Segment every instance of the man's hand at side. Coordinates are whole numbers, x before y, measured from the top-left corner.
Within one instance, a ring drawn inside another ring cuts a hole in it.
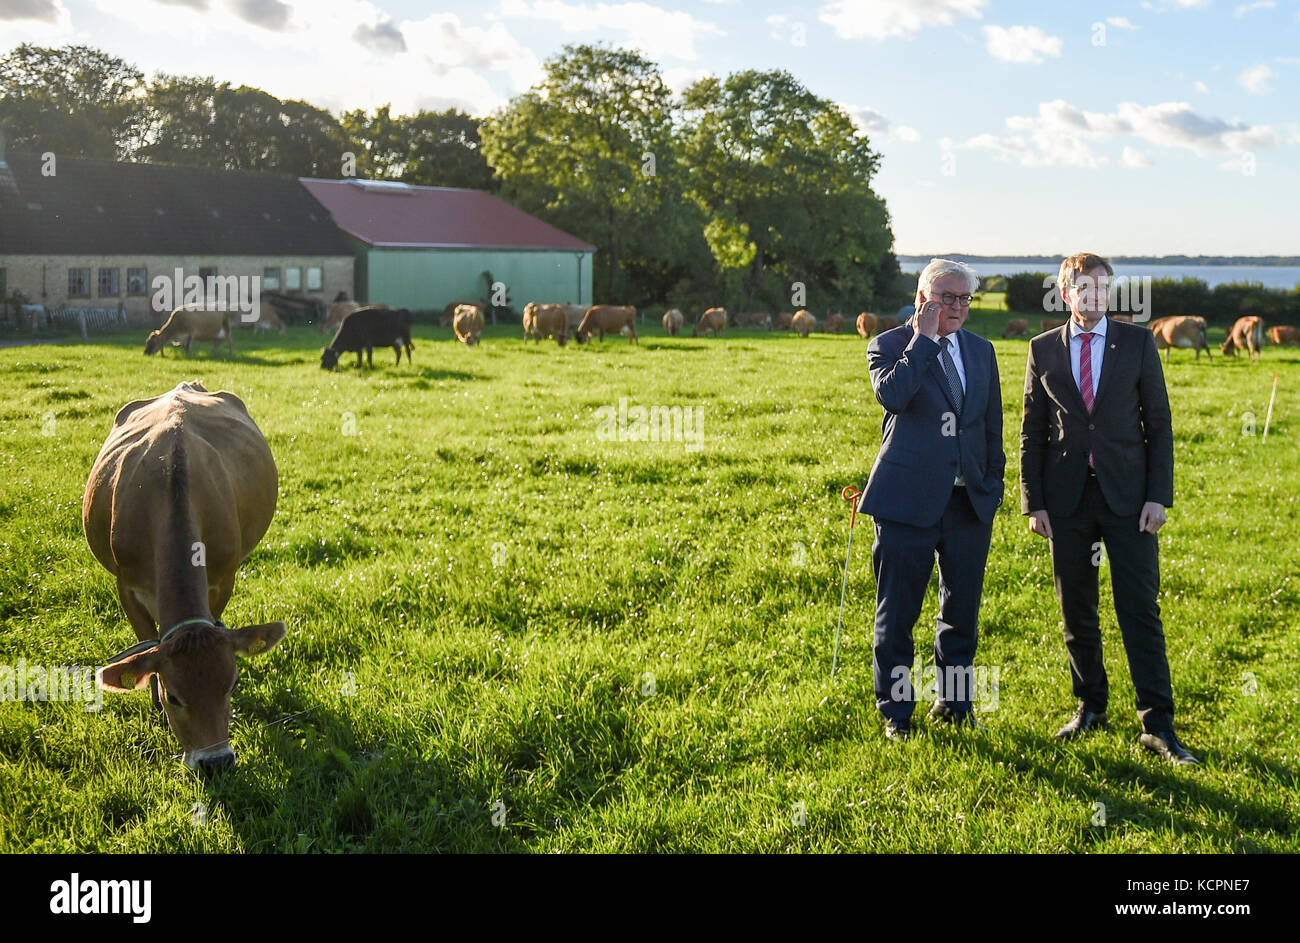
[[[1047,510],[1038,510],[1030,513],[1029,518],[1029,525],[1032,532],[1051,540],[1053,535]]]
[[[1139,519],[1139,530],[1153,534],[1156,534],[1166,521],[1165,509],[1159,502],[1144,502]]]

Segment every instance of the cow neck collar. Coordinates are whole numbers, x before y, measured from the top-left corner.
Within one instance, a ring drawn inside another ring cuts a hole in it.
[[[179,630],[194,625],[204,625],[214,628],[227,628],[220,620],[215,620],[204,617],[192,617],[179,621],[168,628],[157,638],[140,641],[119,653],[109,660],[110,664],[131,656],[159,646]]]

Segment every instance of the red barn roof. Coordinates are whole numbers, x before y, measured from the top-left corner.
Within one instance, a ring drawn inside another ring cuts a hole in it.
[[[596,247],[480,190],[418,186],[398,182],[350,179],[338,180],[300,178],[303,185],[331,214],[336,224],[346,233],[372,247],[519,249],[594,251]]]

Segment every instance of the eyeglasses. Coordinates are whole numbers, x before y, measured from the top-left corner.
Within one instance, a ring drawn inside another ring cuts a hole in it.
[[[943,292],[938,297],[942,304],[949,306],[957,304],[962,307],[968,307],[973,299],[973,295],[968,293],[959,295],[949,292]]]

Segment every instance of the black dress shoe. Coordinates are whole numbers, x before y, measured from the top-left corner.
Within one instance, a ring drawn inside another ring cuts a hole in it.
[[[936,701],[929,712],[928,719],[938,725],[967,726],[977,729],[981,729],[981,725],[976,722],[972,709],[962,712],[955,711],[949,706],[940,701]]]
[[[1193,755],[1181,744],[1173,730],[1170,728],[1162,731],[1143,733],[1140,738],[1140,742],[1145,748],[1162,756],[1176,765],[1201,765],[1199,760]]]
[[[1087,709],[1081,700],[1074,715],[1069,722],[1057,732],[1056,737],[1065,740],[1072,740],[1094,729],[1107,727],[1108,723],[1106,711],[1095,712]]]
[[[911,738],[913,734],[913,727],[910,719],[894,719],[886,718],[884,730],[886,738],[890,740],[905,741]]]

